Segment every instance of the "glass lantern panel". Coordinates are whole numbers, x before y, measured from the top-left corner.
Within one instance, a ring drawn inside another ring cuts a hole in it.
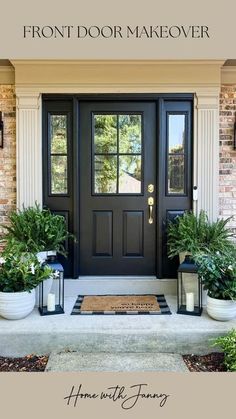
[[[182,282],[181,293],[181,298],[182,304],[186,306],[186,311],[194,311],[194,307],[198,307],[199,305],[199,294],[198,275],[195,273],[183,273],[182,271]]]

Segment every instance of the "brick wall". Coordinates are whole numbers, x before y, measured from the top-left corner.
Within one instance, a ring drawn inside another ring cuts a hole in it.
[[[7,212],[15,208],[16,202],[16,105],[14,87],[13,85],[0,85],[0,109],[3,113],[4,129],[4,144],[3,148],[0,148],[0,224],[5,223],[7,219]],[[0,234],[3,232],[0,226]]]
[[[220,216],[226,218],[233,215],[234,217],[230,224],[236,234],[236,150],[233,150],[233,129],[236,111],[236,84],[234,85],[222,85],[220,99]]]

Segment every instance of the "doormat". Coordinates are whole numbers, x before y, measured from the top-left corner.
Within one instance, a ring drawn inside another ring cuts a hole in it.
[[[159,295],[100,295],[102,296],[94,295],[85,296],[83,295],[79,295],[73,308],[71,315],[95,315],[93,314],[102,315],[137,315],[141,314],[152,315],[156,315],[171,314],[169,307],[163,294]]]

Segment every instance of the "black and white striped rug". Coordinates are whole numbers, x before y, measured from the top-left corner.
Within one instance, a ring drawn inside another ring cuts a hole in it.
[[[121,310],[106,310],[104,306],[104,310],[101,309],[97,310],[83,310],[82,305],[85,297],[89,297],[90,296],[79,295],[72,310],[71,315],[141,315],[170,315],[171,313],[170,309],[166,301],[164,294],[154,296],[159,306],[159,310],[148,310],[148,305],[146,310],[142,306],[142,310],[132,309],[132,307],[128,310],[124,310],[124,307],[121,312]],[[92,296],[99,300],[99,297],[105,297],[103,296]],[[119,297],[122,301],[122,297],[126,297],[121,295],[120,295],[116,297]],[[147,297],[145,294],[143,297]],[[138,296],[141,297],[143,296]]]

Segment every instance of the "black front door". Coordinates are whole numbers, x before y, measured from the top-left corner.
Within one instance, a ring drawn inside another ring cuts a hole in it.
[[[156,102],[131,102],[80,102],[80,244],[80,275],[156,275],[156,269],[156,134]]]
[[[54,212],[65,217],[68,229],[76,235],[77,243],[70,239],[66,245],[68,252],[68,259],[61,259],[65,269],[65,276],[75,278],[81,275],[156,275],[160,278],[175,278],[179,259],[171,260],[167,258],[167,239],[166,228],[168,220],[173,220],[192,207],[192,125],[192,95],[123,95],[68,95],[62,96],[48,95],[43,97],[43,186],[44,204]]]

